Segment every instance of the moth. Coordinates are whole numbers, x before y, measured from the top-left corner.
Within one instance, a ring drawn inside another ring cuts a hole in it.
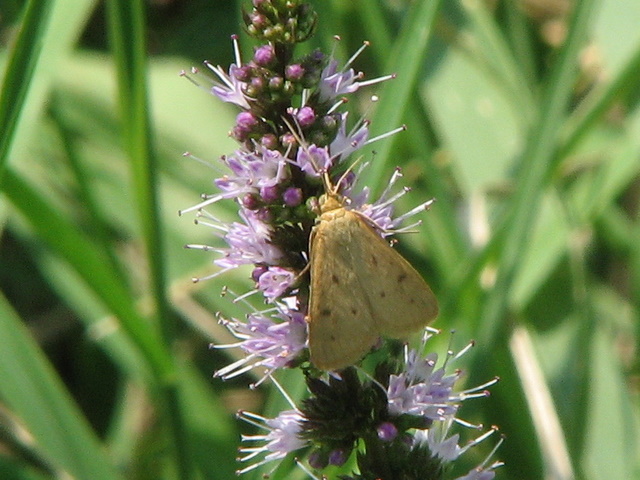
[[[321,196],[319,221],[313,229],[310,241],[310,296],[308,318],[310,360],[317,367],[324,370],[339,370],[357,362],[376,344],[381,336],[401,339],[429,324],[438,315],[438,304],[433,292],[418,272],[376,232],[369,219],[357,212],[346,209],[341,196],[334,192]]]

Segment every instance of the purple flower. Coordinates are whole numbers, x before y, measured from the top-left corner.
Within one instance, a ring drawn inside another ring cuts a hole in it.
[[[332,58],[328,61],[327,65],[323,70],[321,74],[319,89],[320,102],[331,102],[340,97],[355,92],[361,87],[394,78],[394,74],[366,81],[362,81],[363,75],[361,72],[357,73],[349,67],[362,52],[369,46],[369,42],[365,42],[346,63],[342,70],[338,70],[338,62]]]
[[[244,91],[246,87],[246,83],[238,80],[236,75],[239,69],[236,65],[231,65],[229,69],[229,74],[226,74],[219,66],[207,65],[210,69],[216,73],[223,83],[215,85],[212,89],[212,93],[225,102],[233,103],[243,108],[249,108],[250,105]]]
[[[276,369],[285,367],[295,360],[306,346],[306,323],[302,313],[288,309],[285,305],[277,305],[280,310],[275,316],[269,316],[257,312],[249,315],[246,321],[221,319],[221,323],[240,341],[234,344],[222,345],[214,345],[213,348],[240,348],[246,353],[245,357],[217,371],[214,376],[226,379],[233,378],[254,368],[259,367],[267,368],[267,372],[258,383],[259,384]]]
[[[397,228],[407,219],[425,210],[433,203],[433,199],[424,202],[403,215],[393,218],[393,203],[410,191],[406,188],[402,189],[399,192],[393,193],[394,186],[398,179],[402,177],[400,169],[396,169],[384,190],[378,199],[372,203],[367,203],[370,192],[369,187],[364,187],[358,194],[354,193],[355,188],[355,184],[349,186],[344,194],[349,200],[346,208],[361,213],[376,229],[383,238],[391,235],[409,230],[419,225],[420,221],[414,223],[400,228]]]
[[[201,212],[204,208],[221,200],[237,198],[247,208],[253,210],[252,204],[259,195],[261,188],[276,186],[287,180],[289,173],[287,166],[287,160],[280,152],[266,149],[260,146],[253,152],[242,149],[238,150],[232,155],[220,157],[222,161],[230,172],[219,178],[215,179],[214,183],[223,192],[218,194],[206,196],[202,202],[180,212],[181,215],[195,210]]]
[[[265,185],[260,188],[260,196],[263,201],[267,203],[271,203],[275,201],[280,197],[279,193],[279,189],[277,185]]]
[[[256,446],[242,447],[238,450],[245,456],[238,458],[242,462],[251,461],[262,454],[266,454],[263,459],[235,472],[239,475],[250,471],[271,461],[282,459],[290,452],[298,450],[306,446],[308,442],[299,436],[301,430],[300,421],[302,417],[297,410],[287,410],[280,413],[276,418],[270,419],[245,411],[237,412],[240,418],[269,432],[263,435],[245,435],[241,437],[242,442],[259,444]]]
[[[305,173],[313,177],[319,177],[330,168],[333,162],[326,147],[318,147],[315,145],[311,145],[307,147],[299,149],[294,164],[298,166]]]
[[[431,420],[438,420],[443,421],[448,417],[454,416],[458,407],[456,403],[459,399],[457,395],[452,393],[452,388],[455,382],[459,377],[460,373],[445,377],[443,367],[432,374],[426,381],[414,384],[406,373],[391,376],[387,393],[390,413],[395,415],[408,414],[425,417]]]
[[[452,462],[456,460],[467,451],[491,436],[496,432],[495,427],[489,430],[467,444],[463,448],[458,445],[459,437],[458,433],[447,438],[447,434],[452,422],[444,423],[427,430],[418,430],[414,435],[414,448],[420,448],[425,445],[427,445],[433,456],[440,458],[446,462]],[[494,447],[481,464],[473,469],[467,474],[461,477],[456,478],[456,480],[492,480],[495,476],[495,469],[503,465],[503,463],[498,461],[493,461],[487,468],[486,466],[502,442],[502,438]]]
[[[405,414],[420,416],[433,421],[448,422],[454,419],[461,401],[468,398],[483,397],[488,395],[486,387],[496,383],[496,378],[486,384],[460,392],[454,392],[455,383],[462,377],[462,371],[456,370],[451,374],[446,374],[453,353],[449,352],[440,368],[435,368],[438,362],[438,356],[435,352],[422,357],[419,352],[424,350],[425,343],[431,337],[426,335],[420,349],[407,351],[405,355],[405,371],[397,375],[390,375],[387,394],[389,413],[398,416]],[[454,359],[459,358],[472,347],[474,343],[469,343]]]
[[[277,186],[288,178],[287,161],[280,152],[259,147],[257,152],[252,152],[244,150],[238,150],[232,155],[222,158],[232,173],[215,180],[216,186],[224,192],[226,198],[240,197],[247,193],[260,193],[260,188]]]
[[[486,469],[488,470],[483,469],[479,470],[475,468],[466,475],[462,477],[457,477],[459,478],[455,480],[492,480],[495,476],[495,471]]]
[[[343,95],[355,92],[360,86],[357,80],[362,78],[362,74],[356,74],[354,70],[350,68],[338,71],[338,63],[335,59],[330,59],[327,65],[321,74],[320,93],[320,101],[331,101]]]
[[[263,293],[266,298],[273,301],[283,295],[292,285],[295,281],[297,277],[295,273],[287,269],[280,267],[270,267],[258,278],[258,287]]]
[[[249,264],[256,264],[277,265],[278,261],[282,256],[282,252],[270,241],[271,231],[269,226],[259,220],[258,214],[250,210],[240,210],[239,214],[244,223],[235,222],[229,225],[222,224],[222,228],[226,228],[227,232],[224,238],[229,248],[219,250],[225,255],[213,262],[226,270]]]
[[[330,150],[335,157],[345,158],[365,145],[368,139],[369,131],[367,122],[363,120],[357,123],[347,135],[346,129],[348,112],[346,112],[341,115],[341,120],[337,134],[330,146]]]
[[[449,351],[441,367],[437,368],[438,354],[432,353],[422,356],[419,352],[423,351],[430,334],[424,336],[421,348],[405,351],[405,371],[397,375],[391,375],[387,392],[389,412],[393,417],[407,414],[428,419],[428,428],[416,429],[413,433],[413,448],[428,448],[432,456],[447,462],[454,461],[471,448],[493,435],[498,430],[493,427],[462,447],[459,446],[460,434],[449,435],[452,425],[459,424],[480,430],[481,426],[472,425],[455,417],[462,400],[484,397],[488,395],[486,388],[496,383],[496,378],[484,384],[465,391],[454,392],[453,387],[462,374],[458,369],[452,375],[445,375],[451,361],[456,360],[468,352],[474,344],[470,343],[457,354]],[[456,480],[491,480],[495,474],[493,470],[503,464],[495,461],[488,469],[484,467],[502,442],[501,439],[482,464]]]
[[[236,117],[236,124],[245,128],[249,130],[256,126],[259,122],[257,118],[252,113],[245,111],[239,113]]]
[[[247,109],[251,107],[247,97],[244,92],[247,84],[238,78],[244,76],[245,72],[242,66],[237,38],[234,34],[232,40],[236,59],[236,63],[230,66],[228,75],[220,66],[215,66],[205,61],[205,65],[209,68],[217,75],[221,83],[216,83],[212,88],[212,93],[223,101],[235,104],[242,108]]]
[[[458,446],[459,434],[455,434],[449,437],[445,437],[449,429],[450,422],[443,424],[436,424],[431,428],[424,430],[417,430],[414,435],[414,445],[418,446],[422,444],[426,444],[434,457],[438,457],[447,461],[452,461],[458,458],[462,449]]]

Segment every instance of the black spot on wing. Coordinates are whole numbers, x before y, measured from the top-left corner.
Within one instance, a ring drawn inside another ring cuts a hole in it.
[[[332,282],[336,285],[340,285],[340,282],[338,276],[334,274],[332,274],[332,278],[331,276]]]
[[[319,311],[320,315],[324,317],[329,316],[330,316],[332,312],[331,309],[327,308],[324,308]]]
[[[400,283],[401,283],[408,278],[407,274],[403,272],[404,273],[399,274],[397,278],[397,282]]]

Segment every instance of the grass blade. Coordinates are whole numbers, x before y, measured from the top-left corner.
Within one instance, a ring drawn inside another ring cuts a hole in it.
[[[72,401],[59,378],[14,312],[7,303],[4,297],[0,295],[0,348],[3,353],[3,359],[0,363],[0,390],[3,400],[26,426],[49,463],[57,470],[61,470],[71,477],[100,480],[112,480],[120,478],[105,456],[104,451],[76,405]]]
[[[150,273],[150,280],[161,337],[167,346],[173,340],[175,327],[170,314],[166,291],[165,255],[162,240],[163,236],[161,227],[157,194],[157,164],[152,145],[146,77],[147,72],[145,36],[144,3],[138,0],[113,0],[108,3],[110,38],[118,71],[118,81],[123,134],[131,161],[134,184],[134,195],[136,199]],[[192,476],[191,454],[175,374],[175,364],[160,379],[165,399],[164,412],[171,426],[175,459],[180,478],[186,479]]]
[[[2,84],[2,89],[0,93],[0,175],[1,177],[13,140],[15,131],[31,82],[43,43],[42,38],[46,29],[50,9],[53,2],[49,0],[31,0],[27,4],[22,25],[11,54]]]
[[[382,90],[379,103],[372,120],[372,125],[378,129],[382,128],[387,129],[398,127],[413,94],[422,65],[421,59],[425,54],[441,2],[441,0],[434,0],[425,2],[416,2],[407,16],[409,20],[389,56],[391,63],[384,71],[396,73],[401,80],[397,82],[389,82]],[[387,140],[377,145],[377,159],[363,174],[363,184],[370,185],[372,192],[377,192],[387,177],[387,160],[392,150],[394,140]]]
[[[19,176],[8,169],[2,179],[0,186],[13,205],[17,209],[31,222],[31,226],[40,238],[44,241],[72,266],[95,293],[120,320],[121,325],[143,353],[152,370],[163,372],[169,370],[170,361],[155,333],[138,313],[122,279],[115,274],[110,265],[108,260],[101,251],[95,248],[93,242],[52,208],[40,194]]]
[[[587,0],[576,5],[573,19],[569,34],[551,74],[539,116],[531,134],[521,161],[521,170],[516,187],[516,194],[500,231],[505,236],[498,239],[504,242],[504,247],[500,252],[498,277],[484,308],[479,336],[481,343],[492,344],[497,330],[497,324],[507,310],[508,300],[511,294],[511,287],[534,220],[535,210],[530,206],[537,204],[543,191],[544,183],[550,170],[557,140],[557,135],[567,107],[575,80],[578,54],[585,40],[587,29],[594,4],[593,0]]]

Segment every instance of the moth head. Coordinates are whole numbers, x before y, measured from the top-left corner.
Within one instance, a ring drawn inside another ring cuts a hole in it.
[[[327,193],[320,196],[319,201],[319,208],[321,214],[344,207],[344,200],[339,194],[335,193]]]

